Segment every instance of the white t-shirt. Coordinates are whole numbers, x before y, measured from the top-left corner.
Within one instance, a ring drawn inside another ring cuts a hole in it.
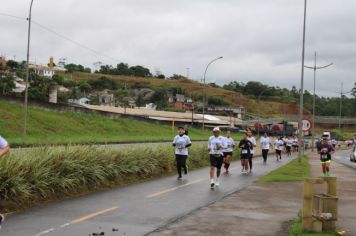
[[[250,152],[252,154],[254,154],[254,151],[253,146],[257,145],[256,144],[256,139],[253,137],[248,137],[247,139],[254,145],[251,147]]]
[[[278,141],[277,139],[274,143],[276,151],[277,150],[282,150],[282,149],[284,142],[283,141],[278,139]]]
[[[8,146],[8,142],[2,137],[0,135],[0,148],[4,148]]]
[[[290,139],[287,139],[286,144],[286,146],[291,147],[293,143],[294,142]]]
[[[174,137],[173,144],[175,144],[175,154],[182,155],[188,155],[188,148],[186,148],[186,145],[191,144],[190,138],[186,135],[181,135],[183,136],[178,135]]]
[[[221,147],[218,151],[217,146],[218,145],[224,146],[224,140],[225,138],[221,136],[215,137],[216,136],[211,136],[208,141],[208,147],[210,150],[209,154],[218,155],[223,155],[223,152]]]
[[[294,142],[292,144],[296,146],[298,146],[298,138],[294,138],[292,142]]]
[[[262,144],[262,149],[268,149],[270,148],[270,144],[271,142],[269,137],[261,137],[260,140],[261,146]]]
[[[235,142],[234,141],[231,137],[229,138],[225,137],[224,140],[223,152],[233,152],[233,147],[235,146]]]

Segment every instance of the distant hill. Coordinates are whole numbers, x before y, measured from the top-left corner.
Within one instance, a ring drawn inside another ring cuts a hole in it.
[[[166,88],[175,88],[179,87],[183,89],[185,94],[191,96],[195,100],[201,100],[203,93],[203,84],[189,79],[184,78],[173,80],[127,76],[122,76],[102,74],[97,73],[93,74],[80,72],[66,73],[61,72],[59,75],[76,80],[87,80],[96,79],[102,76],[108,77],[123,85],[125,84],[132,88],[146,88],[157,89],[161,87]],[[260,108],[260,114],[266,116],[277,116],[281,114],[297,114],[299,110],[295,101],[283,101],[284,98],[275,98],[267,100],[262,98],[259,105],[257,99],[254,97],[249,97],[239,93],[221,88],[212,87],[207,85],[206,88],[207,95],[210,97],[217,97],[223,99],[228,104],[232,106],[241,105],[245,107],[249,113],[257,114],[259,113],[258,108]]]

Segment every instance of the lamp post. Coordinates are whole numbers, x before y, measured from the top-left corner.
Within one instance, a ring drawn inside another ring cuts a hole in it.
[[[328,64],[328,65],[317,67],[316,64],[317,52],[315,52],[314,59],[314,65],[313,67],[307,66],[304,67],[306,68],[313,69],[314,71],[314,80],[313,85],[314,83],[313,90],[313,107],[312,124],[312,151],[314,151],[314,146],[315,132],[315,99],[316,95],[315,91],[316,85],[316,70],[321,69],[323,69],[332,65],[334,64],[332,63]]]
[[[29,74],[29,58],[30,44],[30,40],[31,22],[31,14],[32,10],[33,0],[31,0],[29,12],[28,23],[28,32],[27,49],[27,53],[26,70],[25,89],[24,111],[24,125],[23,134],[25,137],[27,133],[27,129],[28,111],[28,92]]]
[[[340,96],[340,100],[339,113],[339,117],[338,124],[339,132],[341,132],[341,126],[342,110],[342,104],[343,96],[347,94],[352,92],[352,90],[347,92],[343,92],[343,83],[341,83],[341,91],[339,92]]]
[[[259,129],[260,125],[259,123],[260,121],[260,99],[264,92],[268,90],[266,89],[264,90],[259,94],[258,99],[258,107],[257,105],[258,109],[258,121],[257,126],[258,124],[257,130],[258,130],[257,134],[259,137],[260,133],[260,127]]]
[[[209,67],[212,63],[218,60],[224,58],[221,56],[217,58],[216,58],[211,61],[210,61],[206,67],[204,74],[203,81],[204,85],[203,90],[203,119],[202,128],[204,131],[205,125],[205,111],[206,95],[206,74]]]
[[[301,76],[301,80],[300,97],[300,105],[299,124],[299,142],[300,148],[298,148],[298,158],[299,162],[301,162],[302,152],[301,144],[303,137],[302,123],[303,117],[303,100],[304,80],[304,69],[305,49],[305,43],[306,15],[307,4],[307,0],[304,0],[304,12],[303,27],[302,54]]]

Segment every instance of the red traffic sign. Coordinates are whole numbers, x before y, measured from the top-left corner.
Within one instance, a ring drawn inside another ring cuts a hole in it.
[[[312,126],[312,125],[311,121],[307,119],[303,119],[302,122],[302,131],[305,132],[310,130]]]

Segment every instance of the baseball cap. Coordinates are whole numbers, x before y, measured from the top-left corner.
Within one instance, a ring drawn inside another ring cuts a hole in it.
[[[213,130],[213,132],[220,132],[220,128],[219,127],[215,127]]]

